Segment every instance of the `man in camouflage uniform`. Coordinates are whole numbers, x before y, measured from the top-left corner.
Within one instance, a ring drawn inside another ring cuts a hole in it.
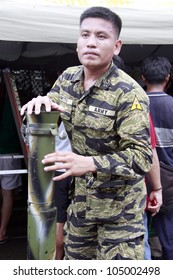
[[[118,39],[121,28],[121,18],[107,8],[99,7],[88,8],[80,17],[80,33],[77,46],[78,57],[83,65],[69,68],[60,76],[47,96],[40,96],[23,106],[21,114],[26,110],[30,115],[35,107],[35,114],[40,114],[40,107],[43,103],[47,110],[56,109],[61,112],[61,116],[71,141],[73,152],[56,152],[45,156],[42,163],[47,165],[45,171],[55,170],[65,168],[67,172],[53,180],[60,180],[69,176],[74,176],[74,182],[72,192],[72,203],[68,209],[68,218],[66,226],[65,259],[144,259],[144,244],[143,240],[144,234],[143,215],[145,206],[146,192],[144,181],[144,175],[149,171],[152,160],[152,152],[150,144],[148,108],[148,97],[139,85],[129,76],[113,64],[112,57],[118,54],[121,48],[122,42]]]

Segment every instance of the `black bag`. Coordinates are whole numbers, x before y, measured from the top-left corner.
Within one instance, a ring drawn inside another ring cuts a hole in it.
[[[172,208],[173,210],[173,167],[166,164],[162,162],[160,162],[160,170],[161,182],[163,189],[162,188],[163,203],[160,209],[160,212],[165,214],[169,212]],[[147,174],[146,177],[146,181],[147,191],[148,195],[149,195],[152,189],[152,187],[149,176]]]

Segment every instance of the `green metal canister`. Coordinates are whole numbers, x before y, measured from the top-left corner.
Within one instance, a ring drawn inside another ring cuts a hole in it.
[[[56,245],[56,208],[54,202],[54,185],[53,180],[54,172],[45,172],[42,160],[46,154],[51,153],[55,151],[55,137],[58,133],[58,127],[57,125],[59,117],[59,113],[55,111],[48,112],[42,111],[38,116],[34,113],[30,114],[26,114],[27,123],[26,130],[29,148],[28,163],[28,224],[27,235],[28,239],[27,258],[31,260],[50,260],[55,259]]]

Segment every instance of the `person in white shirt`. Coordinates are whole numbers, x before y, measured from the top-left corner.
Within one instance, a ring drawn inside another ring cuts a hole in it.
[[[56,181],[54,182],[55,200],[55,204],[57,208],[57,218],[56,239],[56,259],[58,260],[62,260],[64,255],[64,223],[66,222],[67,218],[67,210],[68,206],[70,203],[69,193],[69,189],[72,179],[72,177],[68,177],[60,181]],[[55,141],[55,147],[56,151],[71,151],[71,146],[70,141],[66,132],[63,122],[61,122],[61,123],[58,130],[58,136],[56,136]],[[65,170],[59,170],[55,172],[55,176],[58,176],[62,174]]]

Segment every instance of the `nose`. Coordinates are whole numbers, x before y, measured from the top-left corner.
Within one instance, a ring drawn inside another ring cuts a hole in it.
[[[87,47],[96,47],[97,45],[97,40],[95,35],[94,34],[90,34],[90,36],[88,38],[87,43]]]

